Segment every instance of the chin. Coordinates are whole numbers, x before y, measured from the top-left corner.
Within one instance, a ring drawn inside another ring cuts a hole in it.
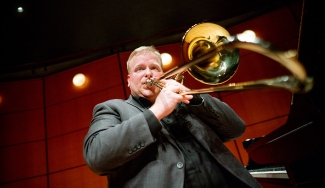
[[[158,95],[158,93],[154,91],[150,90],[146,90],[142,92],[143,96],[146,97],[152,97]]]

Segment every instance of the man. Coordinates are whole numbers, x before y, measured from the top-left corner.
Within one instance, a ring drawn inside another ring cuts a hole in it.
[[[191,95],[179,95],[180,91],[189,90],[185,86],[173,80],[160,80],[166,86],[161,90],[157,87],[148,87],[145,82],[151,78],[156,78],[163,74],[161,58],[159,52],[152,46],[147,47],[141,47],[132,52],[127,62],[128,74],[128,86],[132,92],[128,100],[115,99],[104,102],[95,106],[89,131],[84,140],[84,156],[87,164],[92,171],[100,175],[106,175],[109,180],[109,187],[164,188],[201,187],[261,187],[257,182],[223,144],[223,142],[232,140],[242,135],[245,129],[245,124],[228,105],[207,94]]]

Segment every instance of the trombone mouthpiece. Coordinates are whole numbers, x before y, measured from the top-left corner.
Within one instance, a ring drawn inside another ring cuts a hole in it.
[[[147,87],[152,87],[154,85],[159,88],[162,89],[166,86],[165,85],[157,80],[154,79],[156,78],[149,78],[151,79],[147,79],[146,82]]]
[[[155,81],[154,82],[154,78],[150,78],[152,79],[147,79],[146,82],[147,87],[152,87]]]

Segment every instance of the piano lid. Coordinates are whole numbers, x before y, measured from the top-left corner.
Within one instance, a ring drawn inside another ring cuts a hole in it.
[[[313,76],[315,81],[314,87],[308,94],[295,94],[293,97],[293,103],[290,109],[290,113],[287,122],[282,126],[276,130],[255,142],[252,146],[246,149],[251,159],[260,164],[277,163],[286,163],[291,161],[298,160],[324,149],[325,137],[323,134],[325,130],[325,123],[324,119],[325,105],[324,101],[325,93],[325,78],[323,77],[325,68],[325,22],[320,19],[325,17],[325,14],[321,7],[320,3],[311,1],[304,1],[298,49],[299,55],[299,59],[304,65],[309,75]]]
[[[308,94],[295,94],[293,97],[293,103],[290,109],[290,113],[287,122],[282,126],[264,137],[257,140],[246,149],[251,160],[259,164],[270,165],[281,165],[285,166],[292,184],[296,187],[314,187],[320,184],[325,185],[325,134],[325,120],[324,116],[325,112],[325,80],[324,76],[325,64],[325,23],[323,19],[325,15],[321,2],[314,0],[303,1],[303,9],[298,49],[299,59],[304,65],[309,75],[313,76],[315,81],[313,89]]]

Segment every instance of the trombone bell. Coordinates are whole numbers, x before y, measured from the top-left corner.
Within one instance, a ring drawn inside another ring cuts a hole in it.
[[[184,63],[189,62],[205,54],[219,46],[224,44],[228,42],[227,37],[231,36],[228,31],[222,27],[216,24],[210,23],[201,23],[195,25],[188,29],[183,37],[182,42],[182,54]],[[223,83],[230,79],[235,73],[238,68],[239,58],[239,49],[223,49],[215,53],[215,56],[208,59],[192,66],[187,69],[188,73],[197,80],[201,82],[206,84],[215,85]]]

